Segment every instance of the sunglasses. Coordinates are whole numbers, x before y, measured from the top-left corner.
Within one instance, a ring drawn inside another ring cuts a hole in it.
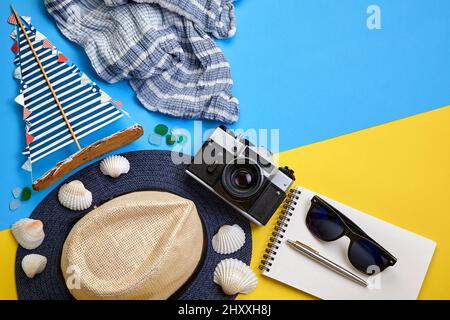
[[[337,240],[346,235],[350,240],[350,244],[348,250],[348,258],[350,262],[357,270],[368,275],[373,275],[386,269],[387,267],[395,265],[397,259],[371,238],[353,222],[343,214],[319,197],[315,195],[311,201],[311,206],[306,217],[306,225],[313,235],[321,240],[329,242]]]

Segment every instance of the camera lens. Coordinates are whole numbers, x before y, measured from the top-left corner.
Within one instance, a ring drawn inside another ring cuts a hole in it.
[[[225,190],[234,197],[239,198],[248,198],[252,196],[259,191],[263,182],[262,172],[260,167],[253,163],[248,163],[242,164],[233,163],[226,165],[222,174],[222,184]]]
[[[251,173],[244,169],[237,169],[233,174],[232,182],[233,182],[236,187],[243,189],[247,189],[252,186],[252,184],[255,180]]]

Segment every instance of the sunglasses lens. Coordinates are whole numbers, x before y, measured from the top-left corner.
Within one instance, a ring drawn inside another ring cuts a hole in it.
[[[327,208],[316,203],[313,203],[307,215],[306,220],[306,224],[309,230],[316,236],[320,239],[326,241],[332,241],[337,239],[343,235],[345,230],[344,225],[341,219],[334,213]]]
[[[392,264],[387,256],[383,250],[378,246],[372,242],[364,239],[360,239],[351,243],[348,254],[349,259],[353,266],[363,273],[370,275],[378,273],[382,271],[387,267]]]

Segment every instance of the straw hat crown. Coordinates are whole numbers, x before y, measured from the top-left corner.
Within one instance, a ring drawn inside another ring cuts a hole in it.
[[[193,202],[168,192],[150,191],[142,191],[124,195],[109,201],[95,209],[78,221],[69,234],[64,244],[61,260],[61,268],[69,290],[76,299],[166,299],[178,290],[193,274],[201,259],[203,244],[203,227],[196,208]]]

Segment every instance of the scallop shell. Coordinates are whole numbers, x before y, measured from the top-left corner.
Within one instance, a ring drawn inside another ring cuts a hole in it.
[[[235,252],[239,250],[244,245],[245,241],[245,232],[239,225],[235,224],[233,225],[223,225],[213,237],[212,240],[212,244],[214,251],[220,254],[230,254]]]
[[[63,185],[60,189],[58,195],[59,202],[65,207],[71,210],[77,211],[80,210],[84,210],[90,207],[92,203],[92,193],[84,187],[83,182],[76,180],[75,180]]]
[[[214,273],[214,282],[222,287],[223,292],[228,295],[234,295],[240,293],[247,294],[256,288],[258,282],[257,278],[253,272],[250,267],[243,262],[239,260],[230,258],[221,261],[216,267]]]
[[[113,155],[106,158],[101,161],[100,165],[100,169],[103,174],[115,178],[119,177],[121,174],[125,174],[129,172],[130,168],[130,164],[129,162],[125,157],[117,155]]]
[[[25,256],[22,260],[21,265],[24,272],[28,278],[33,278],[38,274],[42,273],[45,268],[47,264],[47,258],[41,255],[37,254],[30,254]]]
[[[32,250],[40,246],[45,238],[45,234],[43,229],[43,225],[42,221],[26,218],[18,221],[12,225],[12,232],[19,245],[28,250]]]

